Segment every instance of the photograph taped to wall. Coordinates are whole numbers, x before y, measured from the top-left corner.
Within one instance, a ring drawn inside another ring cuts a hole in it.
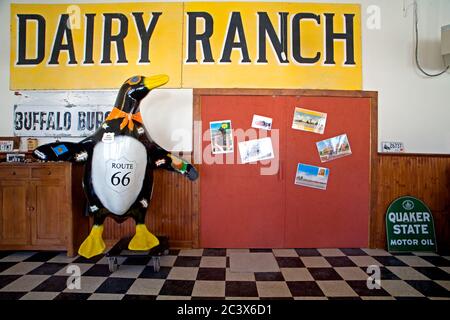
[[[211,145],[212,149],[212,153],[215,154],[231,153],[234,151],[233,144],[233,134],[232,129],[231,120],[223,120],[221,121],[216,121],[210,122]]]
[[[274,158],[274,154],[272,145],[272,141],[270,137],[259,139],[239,142],[239,150],[242,163],[248,163],[253,162],[270,159]]]
[[[18,137],[0,137],[0,152],[10,152],[16,149],[19,149],[20,142],[20,138]]]
[[[318,142],[316,143],[320,158],[321,162],[325,162],[329,161],[346,156],[350,155],[352,154],[349,143],[346,133],[338,136]]]
[[[0,141],[0,152],[6,152],[13,151],[13,147],[14,143],[11,139],[11,141]]]
[[[254,114],[253,116],[252,125],[250,125],[254,128],[266,130],[271,130],[272,126],[272,118],[262,116]]]
[[[325,129],[327,114],[325,113],[296,107],[294,113],[293,121],[292,126],[293,129],[323,134]]]
[[[329,173],[329,169],[321,167],[299,163],[297,167],[296,175],[294,183],[297,185],[319,189],[326,190],[328,179]]]

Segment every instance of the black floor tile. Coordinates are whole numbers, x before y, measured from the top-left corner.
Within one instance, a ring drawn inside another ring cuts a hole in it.
[[[163,285],[159,293],[159,295],[181,296],[191,296],[195,281],[183,280],[166,280]]]
[[[411,252],[394,252],[396,253],[392,253],[392,255],[397,256],[413,256],[415,255]]]
[[[197,280],[204,280],[221,281],[225,281],[225,275],[226,269],[224,268],[199,268],[198,271],[197,276]]]
[[[429,301],[430,300],[426,297],[395,297],[396,300],[403,301],[409,301],[413,300],[411,301],[418,300],[425,300]]]
[[[34,275],[53,275],[61,270],[65,267],[67,266],[67,264],[55,263],[44,263],[27,274]]]
[[[316,297],[320,297],[324,296],[324,294],[316,282],[312,281],[289,281],[288,280],[287,285],[291,292],[292,296],[301,296]]]
[[[94,265],[89,269],[83,273],[83,276],[90,276],[107,277],[111,275],[111,273],[109,270],[109,266],[104,264],[98,264]]]
[[[332,268],[308,268],[309,273],[311,274],[315,281],[316,280],[342,280],[342,277]]]
[[[228,255],[226,258],[226,268],[230,268],[230,258]]]
[[[4,251],[0,251],[0,259],[2,259],[7,256],[16,252],[17,251],[11,251],[8,250]]]
[[[363,300],[359,297],[328,297],[329,300],[337,300],[335,301],[345,300],[343,301],[347,300],[351,301],[352,300]]]
[[[158,272],[154,272],[154,270],[152,266],[146,266],[138,278],[157,279],[166,279],[171,269],[170,267],[160,267],[160,269]]]
[[[320,252],[316,249],[309,248],[306,248],[302,249],[295,249],[295,250],[299,256],[321,256]]]
[[[294,300],[294,298],[292,297],[260,297],[259,300]]]
[[[125,294],[132,285],[134,283],[135,279],[127,278],[109,278],[105,280],[95,292],[96,293]]]
[[[21,277],[20,275],[0,275],[0,289],[4,287],[14,281]]]
[[[220,248],[211,248],[209,249],[204,249],[203,254],[203,256],[226,256],[226,249]]]
[[[281,272],[256,272],[255,275],[255,280],[258,281],[284,281],[284,278]]]
[[[16,264],[16,262],[0,262],[0,273],[3,272],[3,271],[8,269]]]
[[[180,250],[178,249],[170,249],[168,255],[177,256],[179,254]]]
[[[227,281],[225,287],[225,295],[228,297],[258,297],[258,293],[256,285],[256,282],[252,281]]]
[[[191,300],[225,300],[225,297],[198,297],[193,296],[192,298],[191,296]]]
[[[380,272],[381,280],[400,280],[400,278],[385,267],[380,267]],[[367,267],[359,267],[366,273],[367,273]],[[370,274],[373,275],[373,272]],[[369,274],[368,275],[369,277]]]
[[[353,267],[357,265],[351,260],[347,257],[325,257],[325,258],[331,266],[336,267]]]
[[[429,262],[435,266],[440,267],[446,267],[450,266],[450,261],[440,256],[420,256],[420,257]]]
[[[373,258],[385,266],[408,266],[405,263],[393,256],[374,256]]]
[[[288,268],[301,267],[305,267],[303,263],[300,259],[301,258],[293,257],[275,257],[280,268]]]
[[[360,296],[390,296],[390,294],[383,289],[382,286],[378,289],[369,289],[367,286],[367,281],[363,280],[364,281],[355,281],[351,280],[353,281],[346,281],[355,292]]]
[[[67,287],[67,281],[68,277],[66,276],[51,276],[51,277],[47,279],[32,290],[33,291],[57,292],[61,292],[64,291]]]
[[[26,294],[28,292],[0,292],[0,300],[18,300]]]
[[[369,255],[366,252],[359,248],[340,248],[340,249],[345,255],[350,256],[362,256]]]
[[[428,297],[450,297],[450,292],[446,289],[435,282],[433,281],[428,281],[410,280],[406,280],[406,282],[418,291],[424,295]]]
[[[88,259],[84,257],[80,256],[71,263],[75,264],[80,263],[84,263],[91,264],[96,263],[104,257],[104,255],[102,254],[95,256]]]
[[[182,256],[178,256],[176,260],[175,261],[174,266],[181,267],[199,267],[201,261],[201,257],[196,257]]]
[[[249,251],[251,253],[272,253],[272,249],[270,248],[250,248]]]
[[[135,256],[137,257],[127,257],[127,259],[121,264],[126,265],[147,265],[151,258],[150,256],[143,256],[139,257]]]
[[[25,260],[23,261],[28,262],[46,262],[51,259],[60,254],[60,252],[54,251],[44,251],[36,253],[35,254],[29,257]]]
[[[450,281],[450,274],[439,268],[435,267],[414,267],[414,269],[423,274],[427,277],[432,280],[443,280]]]
[[[130,295],[126,294],[122,299],[123,300],[130,300],[141,301],[156,300],[157,296],[149,295]]]
[[[74,300],[76,301],[87,300],[91,294],[89,293],[69,293],[63,292],[54,298],[54,300]]]

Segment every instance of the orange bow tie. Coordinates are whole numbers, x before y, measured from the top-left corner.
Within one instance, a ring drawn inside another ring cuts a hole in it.
[[[106,120],[111,120],[123,118],[123,120],[120,126],[120,131],[128,125],[129,130],[132,131],[134,127],[134,121],[138,122],[142,124],[143,122],[140,112],[133,114],[125,112],[115,107],[112,110]]]

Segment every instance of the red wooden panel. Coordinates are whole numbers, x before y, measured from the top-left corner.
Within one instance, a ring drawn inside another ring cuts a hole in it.
[[[200,246],[205,247],[282,247],[284,239],[284,196],[282,191],[284,184],[279,175],[260,175],[260,169],[269,165],[255,164],[237,164],[239,157],[238,142],[250,139],[236,136],[251,127],[252,118],[255,113],[264,116],[278,115],[273,119],[273,128],[281,128],[284,122],[283,113],[279,113],[280,107],[277,98],[258,96],[237,97],[233,96],[207,96],[202,98],[202,117],[203,131],[209,130],[209,121],[232,120],[232,126],[235,134],[234,145],[234,154],[230,154],[235,164],[212,164],[203,163],[201,171],[200,199],[201,203],[200,232]],[[211,153],[210,149],[205,149],[210,143],[208,134],[203,144],[204,154],[204,161]],[[213,160],[225,162],[226,155],[213,155]],[[259,136],[267,131],[255,129]]]
[[[235,164],[219,164],[203,163],[200,183],[200,246],[205,247],[364,247],[368,244],[369,206],[370,126],[370,100],[366,98],[272,96],[203,96],[201,102],[203,131],[208,130],[210,121],[232,120],[233,129],[250,129],[253,113],[273,118],[273,129],[279,129],[279,140],[272,136],[275,154],[279,157],[279,168],[274,175],[266,176],[260,175],[261,164],[237,164],[239,154],[237,142],[250,138],[234,137],[235,151],[231,156]],[[327,126],[323,135],[291,129],[294,109],[297,106],[328,113]],[[328,187],[326,191],[293,185],[298,162],[330,168]],[[347,132],[353,155],[321,164],[315,142],[338,135]],[[210,154],[209,138],[206,134],[203,141],[204,157]],[[219,155],[212,158],[225,162],[225,156]]]
[[[285,164],[286,176],[286,232],[285,247],[368,247],[369,208],[370,190],[369,180],[370,156],[370,99],[364,98],[300,97],[294,104],[287,106],[288,113],[286,126],[290,129],[295,106],[327,113],[326,129],[323,135],[289,129],[286,138],[287,151]],[[301,162],[330,169],[327,190],[320,190],[294,185],[297,164]],[[315,142],[340,135],[346,133],[352,150],[352,155],[326,162],[321,163]]]

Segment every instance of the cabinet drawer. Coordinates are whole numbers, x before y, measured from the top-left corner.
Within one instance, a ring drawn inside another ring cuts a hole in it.
[[[29,178],[29,168],[6,167],[5,167],[1,168],[0,169],[0,177],[4,179],[8,179],[25,178]]]
[[[49,177],[47,178],[56,177],[63,177],[64,175],[64,168],[46,167],[42,167],[44,168],[32,168],[31,171],[31,177],[34,178],[42,178]]]

